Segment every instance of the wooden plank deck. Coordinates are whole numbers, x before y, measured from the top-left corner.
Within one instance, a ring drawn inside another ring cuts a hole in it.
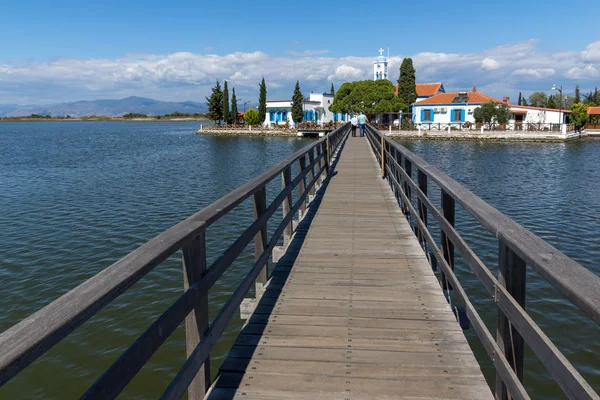
[[[217,379],[207,395],[208,399],[477,399],[493,399],[492,395],[470,348],[444,297],[425,255],[401,212],[387,183],[380,178],[378,167],[365,138],[349,138],[342,151],[332,177],[301,223],[288,251],[273,271],[273,277],[257,307],[222,366]]]

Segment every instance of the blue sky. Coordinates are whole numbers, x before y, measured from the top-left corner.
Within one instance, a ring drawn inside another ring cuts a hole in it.
[[[288,97],[297,78],[305,91],[320,91],[348,80],[371,78],[371,63],[379,47],[390,48],[390,78],[395,81],[401,58],[409,56],[415,60],[418,81],[443,81],[447,90],[477,87],[496,97],[547,89],[555,82],[570,87],[578,83],[584,90],[600,84],[600,26],[595,20],[600,9],[593,1],[522,1],[513,5],[501,2],[467,1],[456,3],[435,0],[426,2],[303,1],[222,2],[182,1],[103,1],[99,2],[22,0],[3,4],[0,34],[0,103],[39,103],[142,95],[164,100],[203,100],[215,79],[227,79],[248,97],[255,96],[257,82],[264,73],[269,87],[269,97]]]

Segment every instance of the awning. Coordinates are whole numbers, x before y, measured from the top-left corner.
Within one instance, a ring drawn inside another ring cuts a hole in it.
[[[588,107],[587,110],[587,114],[590,115],[600,115],[600,107]]]
[[[510,112],[514,114],[522,115],[526,115],[527,113],[527,111],[526,110],[522,110],[510,109]]]

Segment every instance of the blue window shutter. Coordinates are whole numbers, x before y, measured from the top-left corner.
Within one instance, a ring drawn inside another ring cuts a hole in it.
[[[462,110],[461,111],[461,122],[465,122],[465,116],[466,110],[464,109]]]
[[[455,114],[456,109],[452,109],[451,112],[451,122],[455,122],[456,121]]]
[[[424,114],[425,110],[423,109],[421,109],[420,114],[420,121],[423,122],[424,118]]]
[[[430,109],[430,120],[433,122],[435,118],[434,109]]]

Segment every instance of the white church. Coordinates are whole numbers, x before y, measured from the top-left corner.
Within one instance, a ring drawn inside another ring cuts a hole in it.
[[[332,122],[349,122],[350,116],[345,113],[333,113],[328,109],[333,101],[334,95],[327,93],[318,94],[310,93],[309,98],[303,102],[303,122],[307,121],[312,122],[319,126]],[[267,116],[263,124],[264,126],[268,127],[288,125],[293,126],[293,122],[291,112],[292,100],[268,100],[266,104]],[[384,50],[380,47],[379,55],[373,63],[373,80],[379,80],[388,79],[388,63],[387,58],[383,55]]]

